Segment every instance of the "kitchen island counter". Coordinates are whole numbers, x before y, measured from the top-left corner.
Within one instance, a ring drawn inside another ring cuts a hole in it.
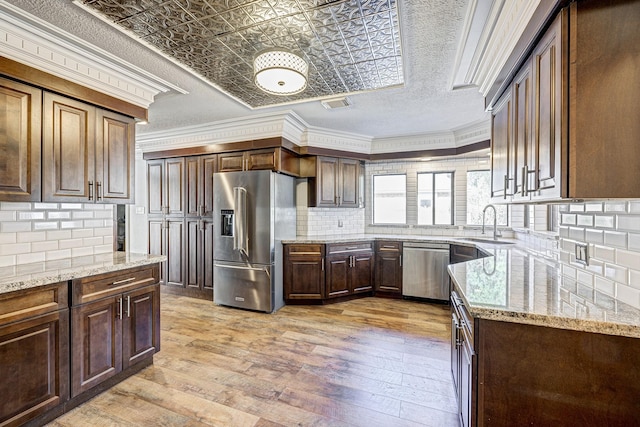
[[[103,254],[70,258],[48,261],[40,263],[25,264],[0,268],[0,294],[33,288],[80,278],[127,269],[133,267],[148,265],[166,261],[166,256],[141,254],[122,252],[112,252]]]

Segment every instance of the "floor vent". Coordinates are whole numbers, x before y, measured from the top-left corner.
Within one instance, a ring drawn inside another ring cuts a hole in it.
[[[321,101],[321,104],[328,110],[348,107],[351,105],[349,101],[346,97],[341,97],[343,98],[337,98],[329,99]]]

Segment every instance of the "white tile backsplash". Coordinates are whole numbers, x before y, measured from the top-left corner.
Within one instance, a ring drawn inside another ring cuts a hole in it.
[[[72,203],[26,203],[0,202],[0,266],[10,266],[80,256],[111,252],[113,248],[113,205],[103,205]]]

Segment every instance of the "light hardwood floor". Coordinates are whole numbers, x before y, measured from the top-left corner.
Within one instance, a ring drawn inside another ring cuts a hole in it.
[[[447,306],[378,298],[365,298],[326,306],[287,306],[272,315],[216,306],[208,301],[175,296],[163,293],[161,297],[162,340],[160,353],[155,355],[153,365],[52,422],[49,426],[246,426],[361,426],[365,427],[422,426],[457,426],[456,405],[450,373],[449,310]]]

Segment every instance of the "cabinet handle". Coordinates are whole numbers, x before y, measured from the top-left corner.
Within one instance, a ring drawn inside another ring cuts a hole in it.
[[[358,248],[359,247],[346,247],[346,250],[354,250]]]
[[[399,266],[402,267],[402,255],[400,255],[399,260]]]
[[[322,258],[321,267],[321,271],[323,271],[324,273],[325,269],[325,258]]]
[[[96,181],[96,200],[98,201],[102,200],[102,185],[100,181]]]
[[[88,194],[88,199],[89,201],[93,200],[93,181],[88,181],[88,185],[89,189]]]
[[[508,179],[508,177],[505,173],[504,178],[504,186],[503,199],[506,199],[507,195]]]
[[[118,300],[118,309],[117,318],[122,319],[123,317],[123,299],[121,296]]]
[[[526,165],[522,167],[522,197],[527,196],[528,192],[528,166]]]
[[[128,318],[131,317],[130,314],[130,307],[131,297],[129,296],[127,296],[127,316]]]
[[[134,277],[130,277],[132,278],[129,278],[113,282],[112,285],[113,286],[115,286],[123,284],[134,281],[137,279]]]

